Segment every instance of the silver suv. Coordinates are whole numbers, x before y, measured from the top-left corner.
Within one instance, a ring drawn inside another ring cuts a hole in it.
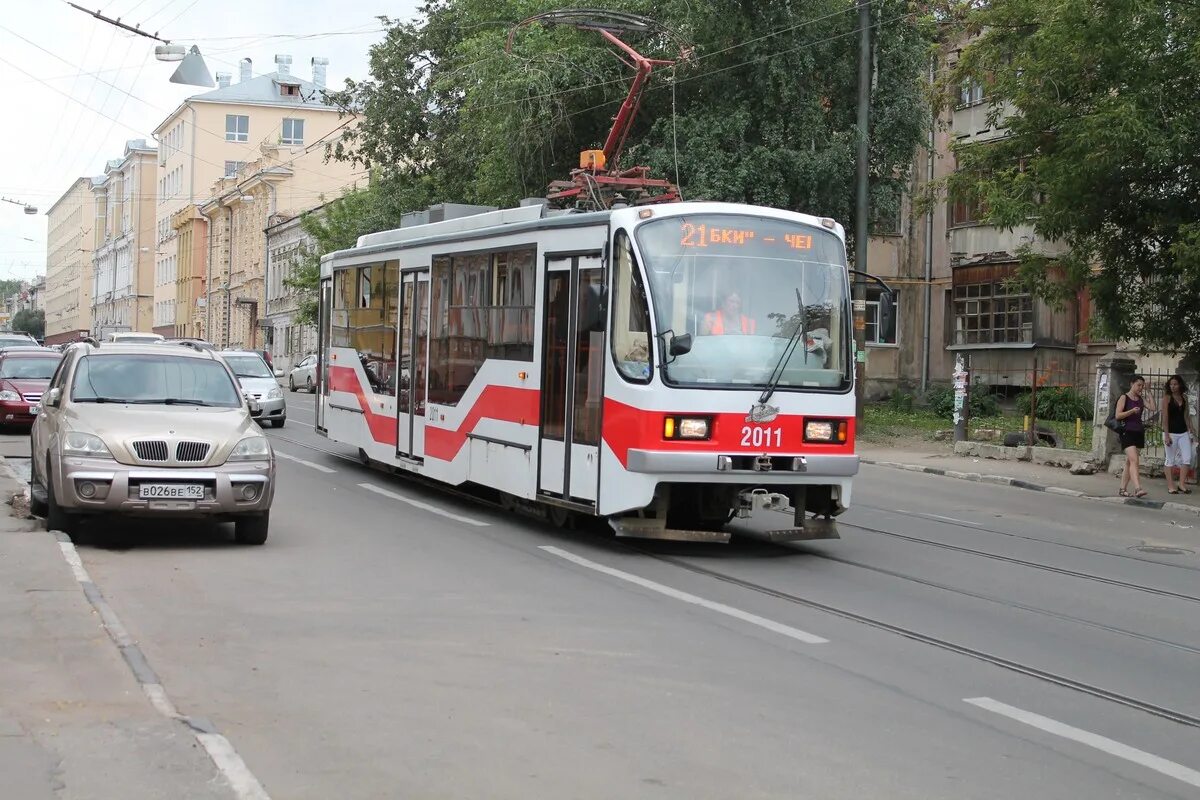
[[[152,345],[106,344],[102,347],[80,344],[69,346],[41,402],[31,433],[31,499],[34,512],[46,514],[48,528],[71,534],[80,515],[125,515],[158,518],[198,517],[234,521],[237,542],[262,545],[267,537],[274,490],[275,458],[267,438],[252,418],[250,408],[227,364],[209,352]]]
[[[224,350],[217,354],[229,365],[248,399],[252,399],[261,411],[254,416],[262,423],[270,422],[273,427],[280,428],[286,424],[287,409],[283,391],[278,381],[283,371],[274,372],[256,351],[236,350]]]

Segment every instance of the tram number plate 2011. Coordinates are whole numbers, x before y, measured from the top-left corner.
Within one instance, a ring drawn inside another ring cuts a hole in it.
[[[748,447],[782,447],[782,427],[748,426],[742,428],[741,446]]]
[[[202,500],[204,496],[204,486],[200,484],[141,484],[139,488],[139,499],[159,500],[163,499],[174,500]]]

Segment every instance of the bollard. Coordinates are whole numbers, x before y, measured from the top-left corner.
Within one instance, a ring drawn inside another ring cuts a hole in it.
[[[1082,441],[1082,419],[1078,417],[1076,418],[1075,445],[1076,449],[1080,448]]]
[[[1023,424],[1022,431],[1028,433],[1030,429],[1030,415],[1023,415]]]

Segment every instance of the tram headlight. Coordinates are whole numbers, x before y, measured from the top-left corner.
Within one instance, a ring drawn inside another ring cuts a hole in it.
[[[806,420],[804,430],[804,441],[812,443],[844,443],[847,439],[847,423],[843,420]]]
[[[710,419],[702,417],[687,417],[669,416],[664,418],[663,439],[677,439],[704,440],[710,438]]]

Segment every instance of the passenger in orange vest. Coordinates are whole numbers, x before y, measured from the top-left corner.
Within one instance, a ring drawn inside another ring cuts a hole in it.
[[[704,314],[701,333],[705,335],[748,334],[754,334],[756,330],[756,324],[754,320],[740,313],[741,309],[741,302],[740,297],[736,291],[732,291],[726,297],[720,309]]]

